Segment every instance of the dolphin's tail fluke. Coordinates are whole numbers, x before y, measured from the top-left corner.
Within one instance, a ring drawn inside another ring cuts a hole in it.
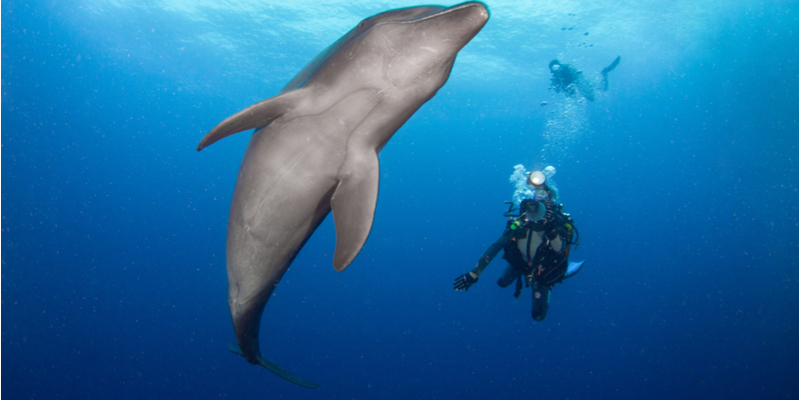
[[[621,56],[618,56],[610,65],[604,68],[601,72],[603,79],[603,90],[606,91],[608,90],[608,79],[607,74],[615,69],[619,64],[621,60]]]
[[[314,389],[318,389],[319,385],[306,381],[295,375],[279,365],[268,360],[259,355],[258,359],[259,365],[280,377],[290,382],[303,387]],[[229,345],[229,350],[238,355],[244,357],[239,347],[236,343],[231,342]]]

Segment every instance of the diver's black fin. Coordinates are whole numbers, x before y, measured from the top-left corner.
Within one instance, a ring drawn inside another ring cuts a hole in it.
[[[604,68],[601,72],[603,79],[603,90],[606,91],[608,90],[608,73],[614,70],[619,64],[621,60],[621,56],[618,56],[610,65]]]
[[[605,75],[609,72],[613,71],[619,64],[621,60],[621,56],[618,56],[610,65],[604,68],[601,72],[604,76]]]
[[[319,385],[306,381],[300,378],[279,365],[267,360],[261,356],[258,357],[259,365],[267,369],[278,376],[290,382],[306,388],[318,389]],[[243,355],[239,347],[236,343],[230,342],[229,345],[229,350],[234,353],[242,357]]]

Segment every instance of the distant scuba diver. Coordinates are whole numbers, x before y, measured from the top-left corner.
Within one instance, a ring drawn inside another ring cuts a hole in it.
[[[535,191],[533,198],[526,199],[521,202],[518,215],[513,215],[513,203],[509,202],[510,206],[505,216],[509,218],[506,229],[498,240],[488,248],[470,272],[455,279],[454,289],[458,291],[466,290],[478,281],[478,277],[502,248],[504,252],[503,257],[509,264],[497,282],[500,287],[506,288],[516,281],[515,299],[520,296],[524,284],[533,290],[532,318],[536,321],[541,321],[546,317],[549,306],[551,290],[555,284],[575,275],[583,265],[583,261],[575,263],[568,262],[571,245],[579,243],[579,235],[570,216],[562,211],[562,205],[557,203],[557,193],[546,184],[546,175],[541,171],[536,170],[528,175],[527,183]]]
[[[568,64],[562,64],[559,60],[555,59],[549,63],[549,68],[552,75],[550,88],[557,93],[563,92],[569,97],[574,97],[579,91],[581,96],[590,101],[594,101],[595,97],[594,90],[594,85],[590,82],[583,78],[583,73]],[[603,91],[608,91],[608,73],[615,69],[619,63],[622,57],[618,56],[612,63],[601,71]]]

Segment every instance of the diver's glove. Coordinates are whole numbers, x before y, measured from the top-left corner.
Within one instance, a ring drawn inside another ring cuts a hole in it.
[[[454,285],[454,289],[458,291],[464,290],[466,291],[470,286],[478,281],[478,277],[471,272],[459,277],[455,279]]]

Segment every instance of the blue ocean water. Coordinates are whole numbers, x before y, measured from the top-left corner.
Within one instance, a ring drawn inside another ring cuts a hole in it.
[[[227,344],[234,339],[226,300],[225,243],[227,217],[236,175],[250,132],[230,136],[199,153],[194,148],[209,130],[229,115],[277,93],[309,60],[366,17],[388,9],[417,4],[406,1],[108,1],[2,2],[2,394],[11,399],[319,398],[356,399],[382,398],[703,399],[798,399],[798,3],[794,1],[487,1],[492,19],[459,55],[448,83],[401,128],[381,153],[380,194],[372,234],[355,262],[339,274],[331,266],[336,233],[329,217],[302,250],[266,307],[260,335],[265,356],[322,387],[316,391],[294,386],[228,352]],[[579,275],[555,287],[547,320],[536,323],[530,318],[530,291],[517,300],[494,283],[505,266],[499,256],[468,292],[453,292],[452,279],[470,270],[486,248],[503,232],[505,205],[515,190],[509,178],[518,163],[531,168],[553,164],[561,201],[576,221],[583,239],[571,259],[588,261]],[[579,68],[591,82],[618,54],[623,60],[609,76],[609,88],[592,103],[549,91],[548,63],[555,58]]]

